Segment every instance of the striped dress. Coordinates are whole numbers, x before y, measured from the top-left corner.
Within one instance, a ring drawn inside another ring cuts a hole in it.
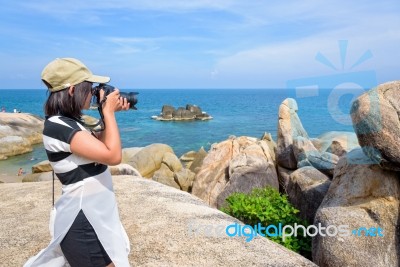
[[[28,261],[24,266],[67,266],[59,244],[63,239],[71,226],[80,210],[82,210],[95,231],[102,245],[110,258],[117,267],[129,266],[128,256],[130,249],[130,242],[120,221],[117,204],[113,190],[112,180],[110,172],[106,165],[100,164],[79,156],[72,153],[70,147],[71,138],[79,131],[88,131],[77,120],[62,116],[53,116],[45,120],[43,135],[43,140],[47,155],[54,172],[62,184],[62,194],[55,204],[56,214],[54,221],[54,235],[49,245]]]

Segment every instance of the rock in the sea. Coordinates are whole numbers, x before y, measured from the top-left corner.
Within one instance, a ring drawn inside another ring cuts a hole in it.
[[[400,81],[394,81],[379,85],[378,87],[372,89],[358,97],[353,103],[351,109],[351,115],[353,126],[358,138],[358,140],[364,152],[369,158],[378,163],[385,169],[400,171],[400,120],[399,116],[400,112]]]
[[[340,159],[335,171],[334,177],[327,193],[318,210],[315,218],[314,225],[321,224],[322,227],[329,228],[329,234],[313,236],[312,254],[314,262],[320,267],[353,266],[371,266],[376,267],[399,266],[400,261],[399,228],[400,183],[398,173],[392,171],[384,170],[373,164],[366,164],[370,160],[363,153],[361,149],[357,149],[348,153]]]
[[[152,116],[153,119],[163,121],[178,121],[201,120],[208,120],[213,118],[205,112],[202,111],[201,108],[195,105],[187,104],[185,108],[183,107],[179,107],[176,109],[172,106],[168,105],[164,105],[162,108],[161,114],[158,116]]]
[[[208,206],[197,198],[185,192],[152,181],[131,176],[119,176],[113,178],[113,182],[121,220],[131,243],[131,251],[129,255],[129,261],[132,266],[259,266],[281,267],[292,266],[312,267],[317,266],[303,257],[265,238],[258,236],[249,242],[245,241],[246,237],[227,237],[224,227],[236,223],[243,225],[236,219]],[[41,183],[7,184],[0,184],[0,202],[2,206],[0,213],[1,220],[0,229],[1,244],[0,255],[1,266],[7,267],[22,266],[28,258],[34,255],[47,246],[51,239],[48,226],[52,195],[52,182],[43,182]],[[60,184],[56,182],[56,199],[60,193]]]
[[[279,165],[285,168],[290,169],[297,169],[297,161],[295,158],[293,151],[293,139],[299,136],[304,137],[308,139],[308,135],[303,127],[299,117],[297,113],[298,109],[297,102],[291,98],[286,98],[282,103],[279,108],[278,130],[277,149],[277,160]]]
[[[18,155],[30,152],[33,150],[32,145],[37,144],[42,142],[42,135],[44,120],[34,115],[26,113],[10,113],[0,112],[0,160],[6,159],[10,156]]]
[[[243,192],[248,193],[254,188],[264,187],[268,185],[278,189],[279,187],[277,175],[273,158],[274,151],[270,151],[267,141],[248,137],[232,138],[217,144],[214,144],[205,158],[199,171],[196,175],[192,190],[192,194],[197,196],[213,207],[219,207],[223,205],[227,196],[235,192]]]

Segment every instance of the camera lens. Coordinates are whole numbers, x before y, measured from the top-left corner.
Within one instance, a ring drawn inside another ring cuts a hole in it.
[[[136,92],[130,92],[128,93],[124,92],[120,92],[120,97],[126,98],[128,103],[130,103],[130,109],[138,110],[137,109],[135,106],[136,105],[138,101],[136,96],[137,96],[138,93]]]

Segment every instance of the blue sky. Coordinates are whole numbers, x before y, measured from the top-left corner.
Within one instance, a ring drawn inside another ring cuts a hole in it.
[[[109,0],[105,1],[83,0],[60,1],[48,0],[1,0],[0,55],[2,61],[0,68],[1,88],[45,88],[40,80],[40,72],[47,63],[57,57],[75,57],[81,60],[96,74],[111,76],[111,84],[124,88],[143,89],[150,88],[285,88],[288,80],[360,71],[375,71],[378,83],[400,79],[400,3],[396,0],[367,1],[318,0],[290,1],[183,0],[135,1]],[[347,40],[346,56],[341,58],[338,44],[340,40]],[[370,57],[354,68],[349,69],[368,50]],[[323,55],[336,69],[316,60],[317,53]]]

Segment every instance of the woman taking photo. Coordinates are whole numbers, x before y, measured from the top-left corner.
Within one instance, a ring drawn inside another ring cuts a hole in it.
[[[100,90],[100,95],[105,129],[99,134],[92,133],[83,126],[81,119],[83,109],[89,109],[93,92],[93,83],[109,83],[110,77],[93,75],[91,71],[79,60],[71,58],[59,58],[47,64],[42,73],[42,80],[47,86],[50,93],[44,107],[46,116],[43,134],[43,140],[47,155],[55,174],[62,184],[62,195],[55,204],[56,214],[54,221],[54,235],[49,245],[33,258],[29,259],[25,266],[63,266],[68,262],[71,267],[114,266],[121,267],[130,266],[128,261],[129,241],[120,220],[112,183],[111,175],[107,165],[115,165],[120,163],[122,157],[120,136],[114,112],[129,109],[129,104],[125,98],[120,98],[118,89],[104,97],[104,92]]]

